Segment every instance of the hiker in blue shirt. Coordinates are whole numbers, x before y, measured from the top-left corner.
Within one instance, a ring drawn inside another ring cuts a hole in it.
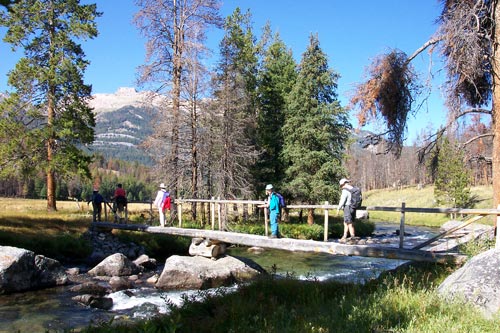
[[[103,197],[98,191],[98,189],[94,189],[93,192],[91,199],[87,202],[88,205],[91,201],[92,202],[93,212],[93,222],[101,222],[102,205],[105,201]]]
[[[279,199],[277,195],[274,192],[273,186],[269,183],[266,187],[266,195],[268,195],[268,198],[266,206],[269,210],[270,219],[271,233],[270,238],[279,238],[278,218],[280,210]]]

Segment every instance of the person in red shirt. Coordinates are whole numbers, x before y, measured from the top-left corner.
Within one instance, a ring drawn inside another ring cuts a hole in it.
[[[118,183],[120,184],[117,184],[117,188],[115,189],[114,196],[111,198],[113,202],[113,209],[115,213],[115,223],[119,217],[120,221],[122,219],[122,215],[127,204],[126,192],[123,188],[122,184]]]

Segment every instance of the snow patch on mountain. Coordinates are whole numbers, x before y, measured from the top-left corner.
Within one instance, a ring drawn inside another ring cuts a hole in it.
[[[159,106],[165,101],[165,98],[157,95],[151,92],[144,91],[138,92],[135,88],[125,87],[121,87],[114,93],[95,93],[89,103],[89,105],[97,112],[107,112],[116,110],[126,106],[142,107]]]

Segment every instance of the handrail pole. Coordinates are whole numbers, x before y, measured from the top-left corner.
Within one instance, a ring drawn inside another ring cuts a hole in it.
[[[327,242],[328,240],[328,234],[329,214],[329,210],[326,208],[325,207],[324,214],[324,241]],[[325,206],[328,206],[328,201],[325,201]]]
[[[495,247],[497,250],[500,249],[500,235],[499,228],[498,228],[500,224],[500,214],[498,214],[496,218],[496,222],[495,226],[496,230],[496,240]],[[497,208],[498,209],[500,210],[500,205],[498,205]]]
[[[399,248],[401,248],[402,249],[404,245],[405,221],[405,202],[402,202],[401,211],[400,230],[399,244]]]
[[[214,230],[215,230],[215,199],[216,198],[212,197],[212,201],[210,203],[211,221],[211,229]]]
[[[222,228],[221,212],[222,208],[221,206],[222,206],[220,202],[220,197],[218,197],[217,209],[218,213],[218,230],[221,230]]]
[[[268,228],[268,208],[264,207],[263,210],[264,210],[264,214],[265,230],[265,236],[268,236],[269,235]],[[267,204],[267,199],[266,202]]]
[[[182,204],[180,201],[177,205],[178,215],[179,228],[183,227],[182,226]]]
[[[150,214],[149,225],[152,225],[153,223],[153,201],[151,197],[149,201],[150,207]]]

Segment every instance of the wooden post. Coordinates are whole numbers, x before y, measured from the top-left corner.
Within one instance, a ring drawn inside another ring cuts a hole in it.
[[[178,202],[177,207],[177,211],[179,224],[179,228],[182,228],[182,203],[180,202]]]
[[[153,223],[153,201],[151,197],[149,202],[150,204],[150,214],[149,225],[152,225]]]
[[[210,205],[210,209],[211,225],[211,229],[214,230],[215,230],[215,201],[214,203],[215,198],[213,196],[211,199]]]
[[[401,248],[402,250],[404,243],[404,236],[405,230],[404,232],[405,216],[405,202],[403,202],[401,208],[401,214],[400,227],[399,248]]]
[[[268,226],[268,219],[269,221],[268,214],[268,208],[263,207],[265,208],[263,208],[264,212],[265,230],[265,236],[268,236],[269,235]],[[266,203],[267,205],[267,201],[266,199]]]
[[[220,202],[220,197],[218,197],[217,207],[218,217],[218,230],[221,230],[222,226],[222,222],[221,218],[222,210],[221,212],[222,206]]]
[[[107,209],[107,205],[108,204],[104,203],[104,221],[108,222],[108,216]]]
[[[247,221],[248,219],[248,204],[244,203],[243,205],[242,203],[243,213],[243,217],[242,215],[243,221]]]
[[[497,250],[500,249],[500,234],[499,230],[500,222],[500,215],[497,215],[496,222],[496,240],[495,247]],[[499,206],[498,204],[497,209],[500,209],[500,205]]]
[[[325,209],[324,212],[325,215],[324,220],[324,240],[325,242],[328,241],[328,231],[329,217],[329,213],[328,209]],[[325,201],[325,205],[327,206],[329,204],[328,201]]]

